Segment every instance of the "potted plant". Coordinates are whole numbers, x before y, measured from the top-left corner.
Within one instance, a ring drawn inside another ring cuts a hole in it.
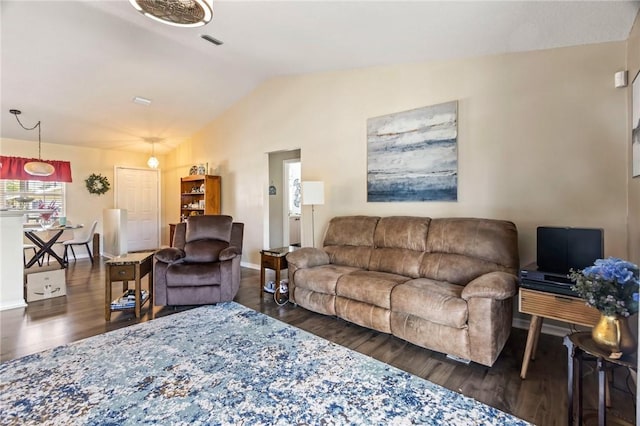
[[[624,354],[633,353],[637,348],[636,340],[628,326],[627,318],[638,312],[639,270],[638,266],[630,262],[618,258],[610,257],[606,259],[597,259],[593,265],[580,271],[572,270],[569,276],[575,284],[572,288],[577,294],[585,300],[587,305],[598,309],[601,315],[599,322],[592,328],[592,335],[594,342],[603,349],[611,351],[613,357],[619,357]]]
[[[38,200],[38,210],[46,210],[41,212],[39,222],[43,229],[48,229],[53,225],[54,219],[57,215],[60,209],[55,200],[53,200],[47,204],[44,200]]]

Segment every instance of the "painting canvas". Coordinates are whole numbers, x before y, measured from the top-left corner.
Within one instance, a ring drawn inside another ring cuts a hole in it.
[[[634,79],[632,87],[632,176],[636,177],[640,176],[640,71]]]
[[[368,119],[367,124],[368,166],[367,182],[368,186],[367,201],[372,202],[426,201],[457,201],[457,101],[445,103]]]

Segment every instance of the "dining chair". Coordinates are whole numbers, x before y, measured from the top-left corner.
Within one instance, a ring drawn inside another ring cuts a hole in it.
[[[94,261],[89,245],[90,242],[92,242],[95,231],[97,225],[97,221],[94,221],[86,234],[83,235],[79,238],[74,238],[70,240],[63,241],[64,251],[63,260],[68,263],[68,249],[70,248],[74,258],[74,261],[76,261],[76,256],[74,251],[73,246],[84,245],[86,248],[90,258],[92,265]]]

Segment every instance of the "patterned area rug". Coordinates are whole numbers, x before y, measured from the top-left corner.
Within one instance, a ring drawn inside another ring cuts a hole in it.
[[[395,368],[234,303],[198,308],[89,338],[50,350],[0,364],[0,424],[53,424],[126,425],[148,424],[181,425],[243,424],[248,425],[332,424],[401,425],[407,424],[438,425],[521,425],[529,424],[510,415]]]

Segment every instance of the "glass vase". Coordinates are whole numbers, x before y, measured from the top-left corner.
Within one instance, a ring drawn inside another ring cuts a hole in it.
[[[597,346],[606,351],[611,352],[612,357],[621,357],[621,356],[634,353],[637,349],[637,342],[629,327],[628,318],[622,316],[601,314],[599,321],[592,329],[592,337]]]
[[[42,228],[45,229],[49,229],[53,226],[54,222],[54,219],[50,216],[52,215],[41,215],[39,219],[39,223]]]

